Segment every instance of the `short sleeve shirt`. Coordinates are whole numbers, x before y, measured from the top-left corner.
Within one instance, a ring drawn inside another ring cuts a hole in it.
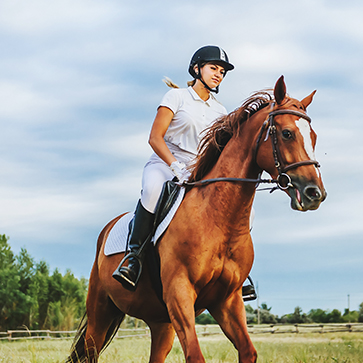
[[[227,114],[225,107],[217,101],[212,93],[207,101],[202,100],[192,87],[179,89],[173,89],[166,93],[159,106],[163,106],[169,108],[174,114],[171,122],[165,134],[164,139],[167,142],[177,146],[181,149],[196,155],[203,131],[209,126],[218,118]]]

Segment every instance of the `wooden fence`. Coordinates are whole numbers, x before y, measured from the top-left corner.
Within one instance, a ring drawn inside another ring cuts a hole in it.
[[[363,332],[363,323],[348,323],[346,324],[305,324],[285,325],[281,324],[267,325],[249,325],[248,330],[249,334],[273,334],[294,333],[298,334],[305,333],[321,333],[319,334],[338,332]],[[46,340],[67,339],[73,339],[77,331],[61,331],[39,330],[24,330],[9,330],[6,332],[0,332],[0,340],[6,340],[11,341],[25,339],[42,339]],[[116,339],[133,338],[139,338],[150,337],[150,329],[146,327],[145,328],[129,329],[119,329],[115,337]],[[196,328],[198,337],[205,337],[213,335],[222,335],[223,333],[218,325],[197,325]]]

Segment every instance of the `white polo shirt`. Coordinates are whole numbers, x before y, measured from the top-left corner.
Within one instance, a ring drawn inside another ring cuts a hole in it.
[[[212,93],[207,101],[202,100],[192,87],[187,88],[173,89],[166,93],[159,106],[163,106],[169,108],[174,114],[173,118],[165,134],[164,139],[167,144],[171,144],[177,146],[183,150],[196,155],[199,143],[202,137],[202,132],[218,118],[227,114],[225,107],[220,103],[216,99]]]

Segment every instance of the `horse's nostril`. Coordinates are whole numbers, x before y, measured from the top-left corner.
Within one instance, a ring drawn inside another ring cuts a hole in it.
[[[315,186],[313,187],[306,187],[304,191],[305,196],[309,198],[311,200],[319,200],[322,198],[322,194],[319,188]]]

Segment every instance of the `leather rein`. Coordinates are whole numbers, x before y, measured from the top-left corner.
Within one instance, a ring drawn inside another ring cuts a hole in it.
[[[184,181],[181,185],[186,187],[201,186],[217,182],[248,182],[260,184],[261,183],[275,184],[278,186],[272,189],[272,191],[278,188],[278,189],[285,190],[293,186],[290,176],[286,172],[292,169],[307,165],[314,165],[317,167],[321,167],[317,160],[306,160],[293,163],[286,165],[283,163],[281,153],[278,145],[277,130],[275,123],[274,116],[279,115],[288,114],[297,116],[306,120],[310,123],[312,119],[304,113],[298,111],[286,109],[287,110],[276,110],[269,113],[268,119],[264,121],[257,138],[256,145],[254,152],[254,160],[257,165],[256,159],[262,137],[267,127],[267,134],[265,140],[265,142],[270,134],[272,144],[272,148],[275,165],[278,171],[278,177],[275,179],[263,179],[259,178],[255,179],[243,178],[233,178],[225,177],[209,179],[193,182],[188,182]]]

